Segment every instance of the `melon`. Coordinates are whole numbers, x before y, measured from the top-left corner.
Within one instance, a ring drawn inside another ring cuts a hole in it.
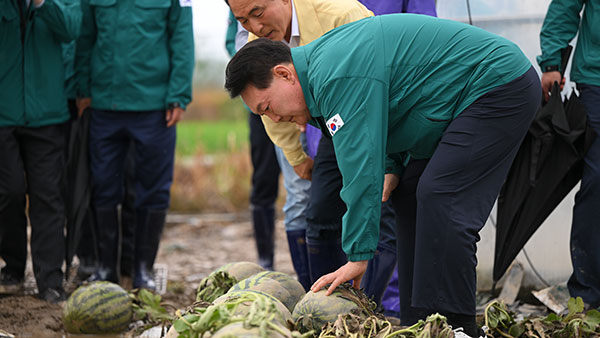
[[[96,334],[115,333],[120,333],[127,329],[132,318],[133,314],[133,305],[128,293],[123,288],[116,284],[104,281],[95,282],[79,287],[68,299],[63,310],[63,322],[65,330],[70,333]]]
[[[262,267],[257,264],[249,262],[237,262],[226,264],[217,269],[200,281],[197,291],[196,301],[212,302],[217,298],[224,294],[234,285],[240,281],[264,270]]]
[[[268,294],[255,290],[238,290],[236,291],[231,291],[215,300],[213,305],[216,305],[241,301],[241,302],[235,309],[233,315],[236,316],[245,317],[250,311],[253,303],[257,298],[266,297],[275,308],[270,311],[276,313],[275,320],[282,324],[287,326],[287,323],[292,321],[291,313],[283,303],[276,298]]]
[[[229,291],[250,290],[254,290],[266,293],[280,300],[288,309],[291,312],[294,308],[296,304],[305,294],[304,290],[301,284],[293,278],[285,273],[269,271],[263,271],[241,281],[232,287]]]
[[[279,331],[274,329],[270,327],[265,327],[262,333],[260,327],[246,325],[242,322],[236,322],[227,325],[221,328],[212,335],[211,338],[263,338],[267,337],[272,338],[291,338],[292,336],[291,332],[286,328],[278,327]]]
[[[367,297],[362,291],[352,288],[350,284],[344,283],[336,288],[330,296],[326,296],[325,288],[315,293],[310,290],[296,305],[292,313],[292,317],[298,330],[303,333],[313,330],[318,334],[327,323],[334,322],[340,315],[352,313],[362,318],[366,318],[375,314],[376,304]]]

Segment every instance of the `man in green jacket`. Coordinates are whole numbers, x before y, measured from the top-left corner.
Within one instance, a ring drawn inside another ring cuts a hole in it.
[[[417,186],[416,226],[413,238],[399,238],[400,244],[414,247],[412,263],[399,268],[399,274],[411,274],[413,283],[399,288],[409,290],[412,316],[415,321],[433,312],[443,313],[454,327],[463,327],[469,336],[479,335],[475,320],[476,250],[479,230],[483,227],[514,157],[539,104],[541,91],[537,73],[517,46],[507,40],[475,27],[451,21],[412,14],[397,14],[363,19],[337,28],[306,46],[290,49],[282,43],[261,39],[242,48],[231,60],[226,71],[226,87],[232,96],[241,95],[253,112],[266,115],[276,122],[312,123],[331,135],[343,181],[341,196],[348,208],[343,220],[342,246],[350,261],[334,272],[321,277],[311,288],[316,292],[329,283],[328,294],[341,283],[352,279],[357,288],[377,245],[381,199],[387,200],[399,181],[406,155],[417,159],[430,158]],[[392,201],[398,211],[397,199],[392,195]]]
[[[89,106],[91,115],[89,139],[93,193],[92,198],[98,233],[99,267],[90,279],[118,282],[119,228],[117,207],[123,200],[124,161],[131,141],[135,141],[135,199],[136,219],[133,287],[155,289],[153,267],[170,199],[169,193],[173,172],[176,126],[191,98],[191,86],[194,63],[194,51],[191,0],[81,0],[83,19],[80,37],[77,41],[76,60],[76,74],[78,82],[78,103],[80,112]]]
[[[61,194],[64,161],[65,123],[69,118],[64,86],[64,72],[61,43],[71,41],[77,37],[81,19],[78,0],[0,0],[0,85],[0,182],[0,255],[6,263],[0,274],[0,292],[18,291],[22,285],[26,266],[27,246],[26,193],[29,201],[29,218],[31,226],[31,252],[34,271],[40,298],[53,302],[64,300],[62,265],[65,257],[64,218],[64,206]]]
[[[600,0],[553,0],[549,6],[540,36],[541,54],[537,60],[543,73],[542,78],[542,87],[546,100],[554,82],[564,84],[560,71],[561,52],[579,32],[571,70],[571,80],[577,83],[577,87],[582,101],[586,107],[589,123],[596,133],[600,135],[600,34]],[[583,175],[580,188],[575,198],[570,245],[573,272],[568,282],[569,293],[574,297],[582,297],[587,306],[594,308],[600,308],[600,251],[597,246],[600,241],[600,232],[597,225],[600,218],[600,150],[600,138],[597,138],[585,155]]]

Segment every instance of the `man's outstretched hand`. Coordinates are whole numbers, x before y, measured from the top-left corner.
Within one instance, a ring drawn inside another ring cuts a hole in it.
[[[330,295],[339,285],[347,281],[353,280],[353,287],[357,289],[360,288],[361,280],[367,268],[368,263],[367,259],[362,261],[352,262],[350,261],[335,271],[321,277],[315,282],[311,288],[311,292],[317,292],[329,284],[331,284],[327,291],[326,295]]]

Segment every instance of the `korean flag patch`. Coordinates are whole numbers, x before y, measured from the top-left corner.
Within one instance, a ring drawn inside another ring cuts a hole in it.
[[[192,0],[179,0],[180,7],[191,7],[192,5]]]
[[[336,114],[336,115],[329,119],[326,124],[329,131],[332,136],[344,125],[344,122],[341,118],[339,114]]]

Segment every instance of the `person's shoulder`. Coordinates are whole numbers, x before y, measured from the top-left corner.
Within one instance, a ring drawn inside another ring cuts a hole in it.
[[[298,6],[308,6],[312,7],[318,16],[323,16],[338,17],[346,15],[350,12],[356,12],[365,16],[363,17],[371,16],[372,14],[366,7],[356,0],[295,0],[294,2],[298,8]]]

